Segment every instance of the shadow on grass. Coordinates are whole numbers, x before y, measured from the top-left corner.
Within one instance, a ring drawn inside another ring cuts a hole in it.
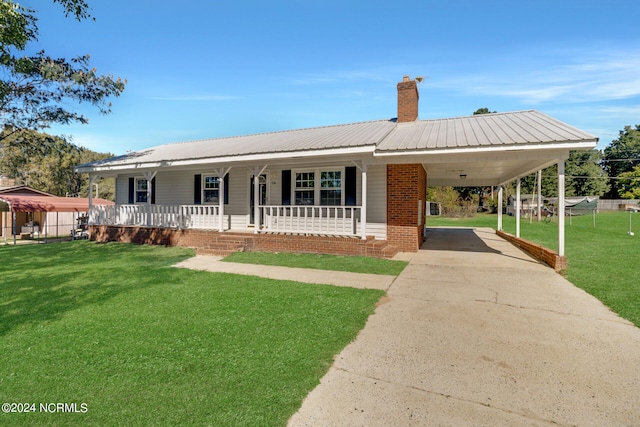
[[[70,242],[51,245],[35,245],[1,248],[0,255],[2,262],[0,270],[0,336],[25,324],[35,324],[59,319],[65,313],[87,305],[100,304],[122,293],[135,288],[148,287],[167,282],[173,270],[161,269],[188,257],[189,253],[183,249],[115,244],[98,245],[88,242]]]

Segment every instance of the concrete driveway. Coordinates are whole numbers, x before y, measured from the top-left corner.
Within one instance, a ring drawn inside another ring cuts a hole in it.
[[[334,364],[288,423],[295,426],[640,426],[640,330],[611,312],[597,300],[575,287],[551,269],[535,261],[487,229],[433,229],[421,251],[414,255],[409,265],[390,287],[388,293],[357,338],[337,356]]]

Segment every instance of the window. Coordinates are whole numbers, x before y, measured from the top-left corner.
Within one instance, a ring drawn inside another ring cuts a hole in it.
[[[135,203],[147,203],[147,199],[148,181],[143,178],[136,178],[135,195]]]
[[[315,170],[313,171],[301,171],[295,173],[295,181],[293,187],[295,194],[295,205],[315,205],[318,200],[320,206],[341,206],[343,203],[343,170]]]
[[[340,206],[342,203],[342,171],[321,171],[320,194],[320,205],[327,206]]]
[[[315,197],[315,172],[297,172],[295,182],[295,205],[314,205]]]
[[[203,176],[203,203],[219,203],[219,195],[220,181],[218,177],[214,176]]]

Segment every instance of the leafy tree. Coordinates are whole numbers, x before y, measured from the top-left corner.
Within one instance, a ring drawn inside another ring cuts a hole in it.
[[[473,216],[477,211],[478,205],[478,196],[477,194],[464,197],[453,187],[427,187],[427,199],[441,204],[442,212],[442,216],[453,217]]]
[[[635,166],[631,171],[625,172],[620,174],[618,182],[617,189],[621,197],[625,199],[640,199],[640,166]]]
[[[114,156],[109,153],[97,153],[82,147],[77,146],[60,137],[29,130],[11,131],[6,129],[0,136],[0,175],[15,178],[18,185],[28,185],[36,189],[60,196],[87,194],[88,190],[88,176],[75,173],[73,169],[75,165]],[[99,197],[112,200],[114,196],[114,179],[99,181]]]
[[[496,111],[491,111],[487,108],[485,107],[483,107],[478,109],[472,114],[474,115],[487,114],[492,113],[496,113]]]
[[[636,125],[635,127],[625,126],[624,130],[620,131],[618,139],[612,141],[610,145],[605,148],[604,153],[604,167],[610,178],[617,178],[626,172],[632,171],[634,167],[640,164],[640,125]],[[608,194],[609,197],[614,198],[620,197],[622,193],[627,191],[618,180],[616,185],[612,186],[611,190]]]
[[[606,173],[599,165],[602,155],[600,151],[596,150],[590,150],[588,151],[572,151],[569,158],[566,162],[565,171],[565,192],[566,196],[602,196],[608,191],[610,187]],[[558,181],[558,173],[557,164],[543,170],[541,184],[543,196],[550,197],[557,197]],[[538,189],[535,187],[536,173],[522,179],[522,192],[531,194]]]
[[[87,118],[69,106],[86,102],[98,108],[101,113],[108,114],[112,105],[107,100],[113,96],[120,96],[127,82],[109,75],[101,75],[89,65],[90,58],[88,54],[71,59],[50,57],[43,49],[35,54],[27,54],[35,49],[29,47],[38,40],[38,32],[36,11],[9,0],[0,0],[0,127],[17,131],[24,129],[36,130],[48,127],[53,124],[87,123]],[[71,16],[80,21],[91,17],[87,3],[83,0],[52,0],[62,6],[67,17]],[[4,132],[5,137],[9,134]]]

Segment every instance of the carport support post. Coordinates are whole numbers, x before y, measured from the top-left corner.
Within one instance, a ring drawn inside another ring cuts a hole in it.
[[[502,215],[503,205],[503,187],[499,185],[498,194],[498,230],[502,231],[503,227],[503,219]]]
[[[520,237],[520,221],[521,213],[520,215],[521,205],[521,179],[519,176],[517,180],[516,193],[516,237]]]
[[[558,163],[558,227],[558,255],[562,257],[565,251],[565,164],[564,159],[560,159]]]
[[[538,199],[537,206],[537,222],[541,222],[541,209],[542,205],[541,186],[542,174],[542,170],[537,171],[537,195]]]

